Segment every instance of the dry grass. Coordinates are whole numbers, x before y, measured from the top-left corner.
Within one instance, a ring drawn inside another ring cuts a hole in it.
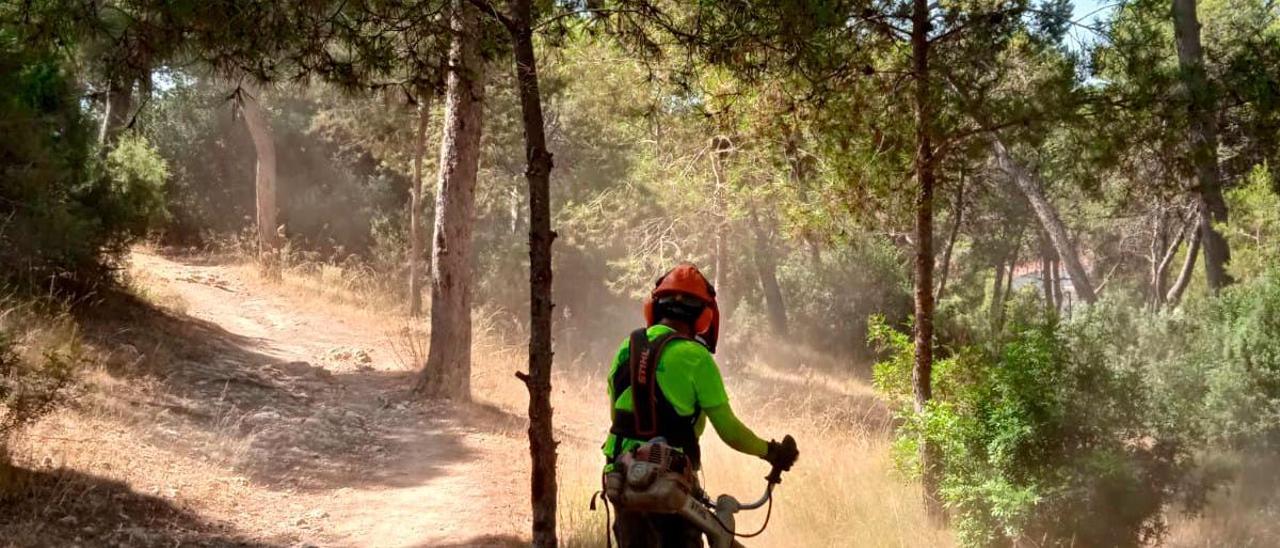
[[[22,429],[52,411],[76,391],[76,371],[86,360],[78,325],[69,313],[67,304],[48,299],[22,299],[0,294],[0,499],[4,496],[10,485],[7,465],[10,439]]]
[[[737,372],[726,367],[727,386],[737,415],[761,436],[779,438],[788,432],[797,438],[801,451],[800,461],[775,492],[775,504],[767,532],[746,543],[752,546],[952,546],[950,532],[929,525],[920,502],[917,485],[907,482],[893,470],[889,455],[887,424],[875,418],[874,404],[857,397],[867,389],[857,381],[838,381],[819,375],[791,375],[757,362]],[[568,546],[604,546],[603,509],[593,513],[587,508],[591,494],[598,489],[601,461],[598,438],[588,443],[562,445],[560,473],[561,495],[560,515],[562,535]],[[703,484],[711,494],[728,493],[747,501],[761,495],[768,466],[763,461],[734,452],[717,439],[713,431],[703,435],[704,461]],[[585,403],[594,415],[590,429],[599,439],[607,428],[603,379],[561,378],[559,382],[571,385],[558,401],[557,412],[572,414]],[[740,514],[739,529],[755,531],[764,518],[763,511]],[[584,398],[581,387],[590,387],[595,396]]]
[[[760,434],[776,437],[788,432],[800,439],[803,460],[778,489],[774,514],[767,532],[748,544],[758,546],[950,546],[949,534],[926,526],[915,486],[904,482],[891,470],[885,430],[870,430],[848,416],[866,416],[866,411],[828,410],[816,406],[820,396],[791,397],[774,389],[780,381],[826,383],[830,379],[814,374],[807,380],[755,364],[738,379],[728,373],[737,414]],[[605,516],[602,504],[593,512],[589,503],[598,489],[603,458],[598,448],[609,425],[603,374],[581,364],[569,368],[559,364],[553,379],[553,400],[558,441],[559,525],[562,544],[569,547],[605,547]],[[499,342],[489,323],[478,319],[472,382],[475,400],[523,417],[528,396],[523,386],[511,373],[524,368],[527,355],[523,346]],[[732,452],[709,431],[703,438],[706,449],[705,483],[712,493],[728,492],[746,499],[760,495],[768,465],[758,459]],[[756,528],[764,513],[756,512],[740,519],[744,530]],[[864,392],[864,384],[832,383],[853,393]]]
[[[776,491],[774,512],[766,533],[748,543],[753,546],[951,546],[950,533],[928,526],[919,501],[916,486],[903,483],[891,470],[884,442],[864,435],[833,436],[802,430],[792,430],[804,446],[801,461]],[[587,506],[591,493],[598,489],[601,456],[588,447],[576,447],[571,451],[562,450],[560,526],[567,546],[603,546],[603,511],[591,512]],[[762,492],[767,465],[751,457],[735,454],[717,442],[708,441],[704,482],[710,493],[730,493],[744,500],[756,498]],[[739,518],[739,529],[753,532],[764,517],[758,510]],[[757,428],[769,428],[770,424],[759,424]]]
[[[257,287],[250,288],[255,292],[270,292],[285,296],[310,311],[356,318],[362,321],[393,329],[404,320],[406,309],[397,296],[382,290],[377,278],[362,269],[351,270],[328,264],[303,267],[299,266],[285,269],[277,281],[263,276],[257,266],[250,262],[241,262],[231,267],[240,279],[249,281]]]
[[[388,290],[387,278],[364,267],[356,266],[343,266],[325,263],[319,264],[299,265],[286,269],[282,274],[281,284],[283,288],[321,296],[336,303],[367,311],[393,311],[403,314],[406,309],[405,301],[401,294]]]
[[[1210,496],[1209,503],[1201,515],[1177,515],[1172,518],[1167,546],[1187,548],[1230,547],[1267,547],[1280,546],[1280,474],[1276,473],[1278,461],[1275,456],[1252,456],[1232,455],[1221,458],[1239,472],[1224,489],[1219,490]]]
[[[173,289],[168,281],[162,277],[142,269],[133,268],[126,270],[125,285],[129,291],[141,300],[164,310],[180,315],[189,312],[187,303],[177,291]]]

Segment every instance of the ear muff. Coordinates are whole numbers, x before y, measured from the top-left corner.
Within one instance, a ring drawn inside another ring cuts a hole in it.
[[[718,340],[718,333],[720,325],[719,308],[713,305],[708,307],[704,312],[703,317],[709,316],[706,322],[707,326],[705,329],[699,328],[699,334],[710,353],[715,353]],[[700,316],[699,325],[702,325],[703,320]]]
[[[695,324],[695,330],[703,340],[710,352],[714,354],[718,340],[719,322],[719,312],[717,303],[715,302],[716,290],[713,284],[707,279],[706,284],[707,293],[712,297],[712,301],[706,307]]]
[[[696,333],[701,334],[705,333],[710,329],[715,318],[715,311],[710,306],[706,306],[699,317],[695,322],[694,327]]]

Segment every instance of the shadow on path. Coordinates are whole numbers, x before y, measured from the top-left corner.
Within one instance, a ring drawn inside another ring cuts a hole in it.
[[[156,429],[151,442],[176,452],[192,453],[227,463],[259,484],[298,490],[419,486],[444,473],[450,465],[473,458],[473,452],[462,442],[469,432],[506,430],[514,419],[497,409],[475,414],[471,405],[457,410],[445,402],[416,402],[405,398],[412,381],[410,373],[367,369],[337,374],[303,361],[287,361],[263,352],[272,341],[232,333],[215,323],[157,307],[127,294],[113,294],[98,305],[81,311],[86,337],[100,347],[112,349],[108,374],[131,385],[144,378],[157,387],[129,400],[130,412],[168,426]]]
[[[0,498],[0,543],[6,546],[37,547],[53,546],[154,547],[192,546],[199,547],[260,547],[287,546],[293,539],[265,542],[240,535],[227,524],[211,523],[191,512],[161,498],[136,492],[124,483],[68,470],[43,470],[9,469],[12,485],[5,491],[11,494]]]

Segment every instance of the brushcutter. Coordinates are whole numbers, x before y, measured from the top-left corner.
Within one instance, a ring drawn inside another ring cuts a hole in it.
[[[772,505],[772,493],[775,486],[781,482],[781,470],[774,467],[766,478],[767,485],[764,494],[754,502],[744,503],[724,493],[713,502],[694,480],[692,467],[685,456],[658,438],[622,456],[613,470],[605,474],[604,494],[609,501],[619,508],[631,511],[680,515],[706,534],[710,548],[743,548],[742,544],[736,539],[756,537],[767,527]],[[759,530],[747,535],[736,531],[735,516],[740,511],[758,509],[767,503],[769,507],[764,523]]]

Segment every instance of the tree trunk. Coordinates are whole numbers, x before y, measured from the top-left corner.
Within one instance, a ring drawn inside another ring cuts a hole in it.
[[[512,19],[509,27],[513,40],[527,159],[526,177],[529,189],[530,223],[529,245],[530,261],[530,309],[529,374],[519,376],[525,383],[530,396],[528,411],[530,421],[528,431],[532,464],[531,484],[532,522],[532,546],[553,547],[557,545],[556,517],[557,501],[556,462],[556,442],[553,436],[553,410],[551,404],[551,371],[553,363],[552,334],[552,245],[556,235],[551,229],[550,174],[553,166],[552,155],[547,149],[532,29],[533,23],[531,0],[511,0]]]
[[[802,199],[808,200],[811,189],[809,184],[812,167],[812,160],[802,149],[803,137],[794,124],[784,122],[781,127],[784,134],[783,149],[783,154],[788,164],[789,170],[789,181],[799,189]],[[790,108],[796,108],[793,102]]]
[[[1061,264],[1059,259],[1055,257],[1051,262],[1051,268],[1052,284],[1055,310],[1061,312],[1065,307],[1063,290],[1061,282]]]
[[[1165,283],[1168,271],[1188,231],[1188,226],[1179,226],[1179,231],[1175,235],[1174,240],[1167,248],[1152,272],[1152,282],[1155,308],[1162,306],[1166,300]],[[1193,224],[1192,230],[1199,230]]]
[[[941,263],[941,269],[935,302],[941,301],[944,295],[949,276],[950,266],[954,246],[963,220],[965,179],[962,171],[957,188],[952,225]]]
[[[280,277],[280,234],[277,222],[276,181],[276,154],[271,129],[260,103],[262,95],[260,89],[252,83],[242,84],[241,107],[244,118],[256,151],[255,191],[256,195],[256,216],[259,248],[258,253],[259,267],[268,277],[276,278]]]
[[[422,314],[421,277],[420,269],[422,262],[422,232],[421,227],[423,180],[422,174],[426,145],[426,137],[429,124],[431,105],[431,92],[423,92],[417,108],[417,125],[415,139],[413,162],[413,179],[410,195],[410,246],[408,264],[410,311],[411,317],[418,317]]]
[[[1012,180],[1027,199],[1057,252],[1060,259],[1064,262],[1076,293],[1088,304],[1096,303],[1096,294],[1076,251],[1054,207],[1043,194],[1038,174],[1033,173],[1012,158],[1002,141],[995,137],[992,142],[996,158],[1000,167]]]
[[[1005,329],[1005,303],[1009,302],[1009,298],[1014,296],[1014,279],[1017,272],[1018,274],[1018,256],[1019,248],[1015,247],[1007,263],[1007,269],[1005,272],[1005,290],[1000,292],[1000,297],[996,302],[996,332],[1000,332],[1001,329]]]
[[[1053,260],[1048,249],[1049,246],[1042,245],[1041,248],[1043,295],[1046,313],[1052,315],[1056,310],[1056,304],[1053,286],[1054,282],[1054,278],[1052,274],[1053,264]]]
[[[446,84],[446,99],[437,186],[430,286],[431,292],[431,330],[428,357],[415,389],[422,396],[470,400],[471,346],[471,263],[476,181],[480,151],[484,92],[484,63],[480,50],[480,34],[477,10],[463,0],[453,0],[451,4],[450,24],[454,33],[449,52],[449,67]]]
[[[1012,295],[1013,287],[1016,271],[1020,258],[1020,241],[1019,244],[1013,251],[1008,264],[1008,274],[1005,281],[1005,289],[1002,295],[1001,306],[1001,324],[1003,321],[1004,305]]]
[[[1228,211],[1223,196],[1218,171],[1218,139],[1215,116],[1215,98],[1207,80],[1200,37],[1200,25],[1197,19],[1196,0],[1173,0],[1172,7],[1176,46],[1184,92],[1188,97],[1190,159],[1193,166],[1196,180],[1194,191],[1198,198],[1202,220],[1200,224],[1205,260],[1206,281],[1210,290],[1215,292],[1234,282],[1225,269],[1230,260],[1229,244],[1213,224],[1228,222]]]
[[[1003,304],[1004,300],[1003,296],[1005,273],[1005,258],[996,261],[990,308],[991,324],[997,331],[1002,321]]]
[[[1203,228],[1197,228],[1192,232],[1186,258],[1178,276],[1165,298],[1166,303],[1170,305],[1176,305],[1179,301],[1193,274],[1196,260],[1204,233]],[[1203,218],[1199,221],[1203,224]]]
[[[133,108],[133,83],[130,79],[128,83],[113,81],[108,84],[104,114],[98,137],[99,145],[99,154],[102,159],[113,149],[120,135],[129,122]]]
[[[727,216],[725,215],[724,192],[725,183],[723,169],[724,156],[728,154],[731,145],[728,139],[721,137],[714,137],[711,144],[712,152],[712,168],[714,179],[713,199],[714,217],[715,221],[714,232],[713,284],[718,292],[722,316],[729,316],[729,299],[725,298],[725,287],[727,263],[728,245],[725,233],[727,222]]]
[[[913,72],[915,82],[913,107],[916,127],[914,170],[919,187],[915,205],[916,213],[915,232],[916,244],[914,292],[914,334],[915,360],[912,377],[915,409],[918,414],[926,411],[932,388],[933,338],[933,198],[935,184],[931,79],[929,68],[929,33],[931,29],[929,4],[927,0],[914,0],[911,33]],[[942,474],[939,449],[924,436],[920,441],[920,455],[924,501],[928,514],[935,519],[945,519],[940,492]]]
[[[785,337],[788,333],[788,322],[784,299],[777,277],[777,268],[771,234],[772,230],[762,225],[754,208],[750,211],[752,228],[755,233],[755,263],[765,300],[767,315],[771,328],[776,335]]]

